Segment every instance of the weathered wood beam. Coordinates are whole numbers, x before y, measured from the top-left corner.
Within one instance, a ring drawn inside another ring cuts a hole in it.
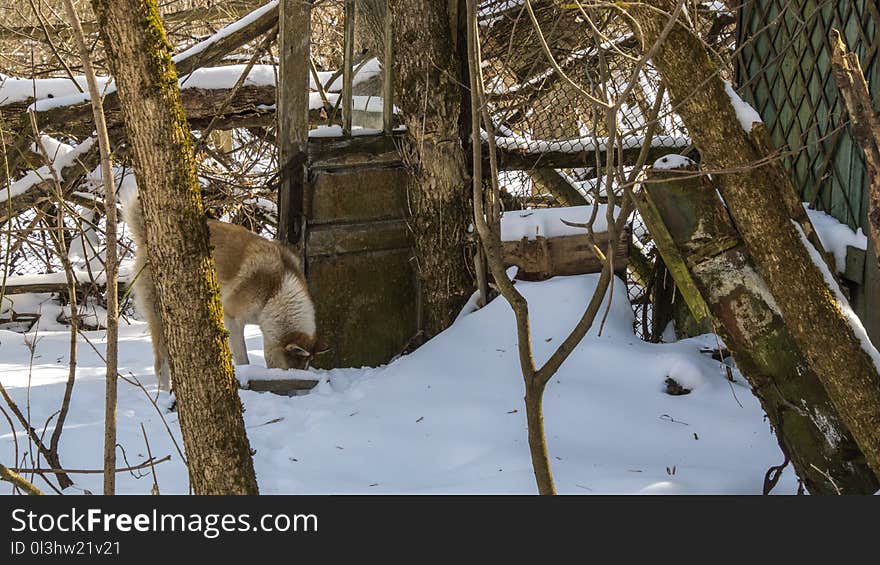
[[[246,25],[221,38],[200,52],[176,61],[175,66],[180,77],[184,76],[199,68],[210,66],[219,61],[226,55],[272,30],[278,23],[278,10],[270,9],[253,21]]]
[[[833,52],[832,57],[832,68],[834,76],[848,112],[853,137],[864,152],[868,179],[867,215],[868,231],[873,243],[874,250],[880,250],[880,117],[874,109],[872,98],[857,55],[848,51],[839,34],[836,29],[832,35]],[[880,264],[880,251],[872,258]]]
[[[776,433],[780,446],[811,493],[834,494],[850,493],[871,494],[878,488],[878,482],[813,369],[797,345],[717,193],[706,177],[695,174],[695,169],[672,171],[651,171],[643,188],[657,215],[642,216],[651,233],[668,232],[671,239],[654,238],[655,243],[667,265],[680,267],[669,269],[678,284],[683,283],[681,269],[685,270],[713,315],[715,325],[741,372],[751,385]]]
[[[595,273],[601,272],[604,266],[604,261],[600,260],[593,248],[586,234],[545,238],[541,235],[532,240],[524,237],[520,240],[502,242],[504,266],[519,266],[516,279],[534,281],[547,279],[551,277]],[[631,235],[630,230],[622,230],[613,260],[615,272],[620,273],[626,271],[629,255],[629,242]],[[608,232],[595,233],[595,244],[604,251],[608,246]]]
[[[68,106],[62,106],[42,111],[37,113],[38,124],[42,130],[50,132],[59,132],[82,139],[89,136],[95,127],[89,105],[76,104]],[[181,91],[182,103],[188,119],[192,123],[197,123],[201,120],[210,120],[222,109],[232,89],[218,89],[186,88]],[[240,87],[224,111],[224,116],[259,115],[273,112],[264,108],[275,103],[275,86],[253,86],[249,85]],[[122,118],[120,109],[114,100],[105,103],[105,113],[109,129],[122,128]]]
[[[39,283],[17,284],[13,281],[8,282],[4,289],[4,294],[9,295],[33,293],[67,293],[70,287],[67,282],[49,283]],[[106,285],[104,284],[99,284],[87,281],[76,283],[75,287],[77,291],[83,293],[90,292],[95,289],[102,293]],[[120,296],[124,295],[128,287],[128,283],[119,282],[117,286],[119,290]]]
[[[253,391],[262,392],[270,392],[276,394],[289,396],[301,391],[306,391],[315,387],[319,381],[312,379],[301,379],[291,378],[289,379],[271,379],[267,380],[255,379],[250,380],[246,388]]]
[[[593,167],[597,160],[595,149],[568,152],[558,151],[539,152],[530,150],[498,147],[497,153],[499,168],[503,170],[527,170],[539,168],[553,168],[551,169]],[[650,148],[647,159],[648,163],[666,154],[680,151],[682,147],[664,147],[658,146]],[[622,150],[622,163],[615,164],[636,165],[641,148],[635,147]],[[599,155],[599,162],[606,163],[605,150],[600,150]],[[489,170],[488,162],[483,167],[484,172]],[[616,149],[614,153],[620,153]]]
[[[279,69],[279,89],[277,94],[279,163],[281,177],[278,199],[278,223],[277,236],[283,243],[300,244],[304,228],[304,199],[306,180],[307,149],[309,122],[309,96],[311,0],[280,0],[278,13],[280,62]]]

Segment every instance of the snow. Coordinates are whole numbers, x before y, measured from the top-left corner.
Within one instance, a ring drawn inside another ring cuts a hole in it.
[[[257,476],[262,493],[536,493],[529,454],[513,312],[500,297],[480,310],[460,317],[453,326],[414,352],[382,367],[308,371],[322,382],[306,395],[290,397],[241,390],[246,428],[254,454]],[[717,343],[712,335],[662,345],[639,341],[632,333],[633,318],[623,283],[616,279],[610,313],[601,338],[593,329],[547,386],[544,411],[549,451],[558,492],[572,494],[645,493],[761,493],[765,469],[784,459],[758,405],[741,376],[729,384],[719,363],[698,350]],[[126,378],[119,383],[118,439],[132,465],[147,459],[140,426],[143,422],[153,455],[172,459],[155,467],[162,494],[188,492],[187,472],[173,443],[182,444],[177,413],[166,413],[132,382],[137,379],[156,397],[149,337],[145,323],[132,319],[120,329],[120,368]],[[59,407],[67,374],[69,329],[54,321],[59,307],[45,295],[15,295],[18,311],[44,311],[37,330],[24,335],[0,329],[0,380],[23,407],[29,394],[32,422],[44,422]],[[60,442],[61,462],[70,468],[102,467],[104,366],[95,352],[81,341],[70,415]],[[536,362],[543,362],[577,322],[599,279],[596,274],[516,284],[530,303]],[[253,366],[237,369],[240,376],[264,374],[260,332],[248,325],[246,335]],[[153,481],[148,473],[117,475],[119,493],[149,494]],[[70,493],[100,492],[101,475],[75,475]],[[14,461],[12,433],[0,428],[0,461]],[[789,466],[774,493],[795,493],[797,482]],[[670,396],[663,392],[668,377],[693,390],[686,396]],[[103,353],[104,331],[88,331],[84,335]],[[17,433],[20,456],[27,441],[19,425]],[[32,369],[27,342],[36,343]]]
[[[77,158],[88,151],[94,143],[94,138],[87,139],[74,147],[58,142],[47,136],[42,136],[47,152],[53,163],[56,173],[61,176],[62,170],[75,162]],[[13,198],[27,192],[36,185],[53,177],[48,165],[44,165],[38,169],[30,171],[22,177],[8,185],[5,190],[0,189],[0,203],[6,202],[7,198]]]
[[[691,159],[683,155],[671,154],[658,158],[653,164],[653,169],[658,170],[669,170],[687,167],[694,165],[696,163]]]
[[[735,91],[731,83],[724,80],[725,90],[736,113],[737,118],[744,131],[751,133],[754,123],[764,123],[756,110],[739,96]]]
[[[308,134],[310,138],[319,138],[342,137],[343,135],[342,127],[338,125],[328,126],[319,125],[317,128],[309,130]],[[351,136],[375,135],[381,133],[381,130],[370,128],[365,128],[358,126],[352,126]]]
[[[818,267],[824,278],[827,285],[834,293],[839,308],[843,316],[852,328],[853,333],[859,341],[862,348],[873,361],[876,368],[880,373],[880,353],[872,343],[861,321],[855,313],[818,251],[809,242],[799,224],[792,219],[792,223],[795,227],[814,264]]]
[[[80,92],[70,78],[59,78],[37,79],[10,77],[0,73],[0,105],[6,105],[25,101],[32,98],[41,99],[57,98],[72,95]],[[75,81],[83,91],[87,91],[87,84],[84,76],[76,76]],[[98,77],[99,90],[103,88],[107,81],[107,77]]]
[[[837,272],[841,273],[845,271],[846,263],[847,247],[852,247],[863,250],[867,250],[867,237],[859,227],[855,232],[849,227],[823,211],[809,209],[809,203],[803,204],[825,250],[833,254]]]
[[[586,229],[567,225],[562,220],[575,223],[586,223],[592,215],[594,206],[590,205],[581,206],[505,211],[501,219],[501,241],[518,241],[525,237],[532,241],[539,236],[547,238],[586,234]],[[607,232],[607,224],[606,217],[607,205],[599,204],[593,227],[594,232]]]
[[[710,11],[715,12],[722,15],[733,15],[731,12],[729,7],[724,2],[717,0],[705,2],[700,2],[701,5],[705,7]]]
[[[218,41],[246,27],[258,19],[271,10],[277,9],[278,4],[278,0],[273,0],[254,10],[244,17],[222,28],[207,39],[172,57],[172,60],[176,63],[200,53]]]

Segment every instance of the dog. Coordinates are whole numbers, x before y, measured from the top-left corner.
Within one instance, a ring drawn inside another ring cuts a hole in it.
[[[316,328],[314,307],[298,256],[278,242],[266,239],[240,226],[210,219],[208,225],[224,314],[224,323],[229,333],[230,348],[236,365],[250,364],[244,337],[244,325],[257,324],[263,334],[265,360],[268,368],[305,369],[316,352]],[[134,280],[132,290],[136,309],[148,322],[154,354],[154,366],[160,390],[170,390],[171,381],[167,347],[163,335],[154,285],[146,257],[144,222],[139,199],[135,197],[123,206],[123,214],[136,246]]]

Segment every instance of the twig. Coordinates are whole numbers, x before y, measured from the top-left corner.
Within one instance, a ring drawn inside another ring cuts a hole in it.
[[[155,468],[155,464],[151,464],[151,469],[153,480],[153,490],[152,494],[159,495],[160,493]],[[146,446],[147,451],[149,460],[153,459],[150,446],[143,422],[141,422],[141,426],[142,432]]]
[[[27,468],[10,468],[10,470],[20,473],[53,473],[82,474],[103,474],[105,469],[47,469],[37,468],[33,469]],[[153,466],[162,463],[171,459],[171,455],[167,455],[157,460],[150,459],[141,463],[136,465],[113,469],[113,473],[128,472],[138,470]]]
[[[68,285],[69,305],[71,316],[71,322],[68,377],[62,404],[56,424],[50,439],[49,451],[58,457],[58,446],[70,404],[76,374],[77,356],[77,330],[79,322],[77,312],[76,283],[69,257],[65,238],[63,218],[64,202],[61,181],[57,171],[42,141],[34,112],[30,110],[29,115],[36,145],[39,150],[52,177],[54,191],[58,200],[57,215],[57,227],[58,233],[51,232],[57,248],[57,253],[64,269]]]

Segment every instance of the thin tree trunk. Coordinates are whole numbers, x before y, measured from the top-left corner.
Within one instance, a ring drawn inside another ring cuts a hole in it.
[[[196,494],[256,494],[258,490],[226,337],[216,275],[208,244],[208,231],[202,207],[190,132],[183,112],[175,68],[171,60],[172,49],[165,36],[154,0],[91,0],[118,88],[125,126],[132,148],[146,231],[148,265],[157,291],[158,307],[163,323],[163,334],[167,344],[192,488]]]
[[[104,441],[104,481],[103,490],[105,495],[115,494],[117,377],[118,361],[118,296],[117,281],[118,271],[116,230],[117,226],[116,195],[110,152],[110,143],[99,90],[80,22],[71,0],[64,0],[64,8],[73,32],[74,39],[79,50],[88,87],[97,134],[101,158],[102,178],[105,194],[106,248],[105,264],[106,282],[106,342],[105,434]]]
[[[465,155],[461,137],[460,120],[464,98],[459,82],[459,57],[452,34],[453,24],[445,1],[429,0],[392,0],[390,4],[396,49],[395,83],[396,103],[401,107],[409,136],[408,146],[415,176],[409,191],[410,225],[414,238],[417,267],[421,288],[424,330],[427,337],[435,335],[450,325],[473,289],[473,281],[468,271],[467,228],[472,220]]]
[[[835,297],[836,288],[831,288],[810,254],[786,205],[794,188],[776,160],[762,150],[763,125],[741,124],[725,86],[699,38],[680,20],[657,47],[652,58],[694,142],[699,149],[705,169],[729,172],[714,175],[735,225],[769,289],[796,344],[804,353],[863,452],[875,475],[880,476],[880,377],[874,359],[877,354],[863,329],[852,324],[853,315]],[[646,48],[656,44],[678,4],[671,0],[650,0],[645,8],[627,8]]]
[[[78,327],[79,321],[77,305],[76,282],[68,254],[69,245],[64,226],[64,214],[65,204],[62,198],[61,181],[49,155],[41,140],[34,113],[30,111],[29,116],[37,148],[49,170],[56,201],[55,225],[53,226],[47,218],[46,222],[50,227],[50,235],[55,245],[56,252],[64,270],[67,285],[70,328],[68,374],[62,402],[48,448],[51,458],[47,457],[50,463],[57,463],[61,469],[59,450],[60,439],[69,409],[76,378]],[[57,476],[62,491],[73,484],[65,473]]]

